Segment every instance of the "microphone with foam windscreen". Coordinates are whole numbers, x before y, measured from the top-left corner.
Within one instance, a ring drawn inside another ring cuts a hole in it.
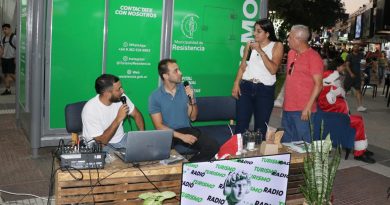
[[[127,115],[127,117],[130,127],[131,132],[133,130],[131,120],[128,112]],[[127,99],[126,98],[125,96],[121,96],[120,99],[120,101],[123,103],[121,104],[126,104]]]
[[[188,81],[184,81],[183,83],[184,87],[185,87],[189,86],[189,82]],[[190,103],[191,101],[191,96],[189,95],[187,95],[189,99]]]

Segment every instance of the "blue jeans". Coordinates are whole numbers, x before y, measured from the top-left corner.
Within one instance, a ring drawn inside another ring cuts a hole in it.
[[[260,130],[262,134],[264,139],[267,129],[266,124],[264,123],[269,123],[270,116],[274,105],[274,101],[275,85],[267,86],[261,83],[255,84],[249,81],[241,80],[240,85],[241,95],[237,101],[236,106],[236,112],[237,123],[235,131],[237,133],[244,133],[249,127],[249,125],[252,114],[254,115],[254,131]]]
[[[302,112],[300,111],[283,111],[282,122],[282,126],[285,130],[284,134],[281,141],[283,142],[302,141],[311,142],[312,138],[310,132],[310,121],[313,125],[316,113],[311,113],[310,120],[304,121],[300,119],[301,117]]]
[[[125,133],[122,139],[117,143],[110,143],[107,145],[103,147],[103,151],[107,153],[113,153],[111,152],[118,150],[116,149],[126,148],[127,138],[127,133]]]

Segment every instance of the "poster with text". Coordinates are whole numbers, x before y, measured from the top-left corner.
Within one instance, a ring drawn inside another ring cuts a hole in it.
[[[230,96],[232,88],[244,47],[249,40],[252,40],[253,26],[255,22],[259,18],[260,6],[260,0],[247,0],[243,1],[231,0],[199,0],[195,3],[190,0],[176,0],[174,6],[174,15],[172,43],[172,58],[176,59],[183,74],[183,80],[187,80],[194,88],[197,96]]]
[[[204,205],[223,204],[266,205],[284,205],[286,200],[289,169],[290,163],[290,154],[282,154],[279,155],[255,157],[216,161],[188,163],[183,163],[183,170],[181,190],[181,204],[200,204]]]
[[[106,69],[106,73],[113,74],[120,78],[124,91],[144,116],[147,129],[154,129],[148,113],[148,98],[152,91],[157,88],[159,80],[157,68],[160,56],[160,45],[162,21],[162,15],[163,1],[149,0],[116,0],[114,1],[109,1],[108,28],[107,48]],[[135,123],[132,128],[135,129]]]

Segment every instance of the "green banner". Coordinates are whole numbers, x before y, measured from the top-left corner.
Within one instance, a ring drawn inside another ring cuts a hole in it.
[[[27,0],[22,0],[20,6],[20,26],[19,43],[19,102],[22,107],[26,110],[26,90],[27,92],[26,85],[26,53],[27,31],[27,10],[28,4]]]
[[[242,54],[242,50],[247,41],[253,38],[252,36],[253,26],[255,22],[259,17],[260,5],[260,1],[250,0],[243,1],[231,0],[197,0],[196,2],[189,0],[176,0],[174,7],[174,15],[172,45],[172,58],[177,60],[183,74],[183,79],[189,81],[193,86],[198,96],[227,96],[231,95],[231,91]]]
[[[159,79],[157,67],[160,57],[160,47],[162,20],[162,15],[163,1],[149,0],[117,0],[115,1],[110,1],[108,19],[107,59],[106,64],[106,73],[114,74],[120,77],[125,92],[133,102],[139,109],[144,116],[147,129],[154,129],[148,113],[148,98],[151,93],[158,85]],[[127,123],[125,123],[125,127],[128,131]],[[135,127],[133,122],[133,129]]]
[[[91,99],[96,94],[94,88],[95,79],[102,73],[102,59],[103,45],[105,0],[69,0],[65,1],[61,0],[53,0],[52,15],[52,28],[51,64],[50,77],[50,97],[50,104],[50,128],[65,128],[65,120],[64,109],[67,104]]]

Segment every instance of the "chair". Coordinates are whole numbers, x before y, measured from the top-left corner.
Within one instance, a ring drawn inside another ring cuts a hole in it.
[[[227,121],[235,119],[236,109],[236,103],[235,99],[230,96],[215,96],[211,97],[197,97],[198,114],[196,122],[206,122]],[[218,124],[218,125],[211,123],[211,125],[203,125],[193,127],[199,129],[202,134],[211,138],[215,139],[219,146],[225,143],[232,135],[229,127],[227,124],[223,125]],[[179,144],[174,147],[176,151],[183,155],[187,155],[196,154],[198,150],[190,148],[184,145]],[[230,127],[234,132],[234,125]]]
[[[386,97],[387,99],[390,85],[390,74],[387,74],[385,78],[384,85],[382,93],[383,96],[385,93],[386,92],[385,98]]]
[[[314,139],[318,140],[319,139],[325,139],[329,133],[334,147],[340,146],[346,150],[345,160],[347,159],[352,149],[354,148],[355,136],[356,131],[350,125],[350,119],[347,114],[332,112],[325,112],[318,108],[317,109],[317,113],[314,120]],[[320,134],[322,128],[322,137]],[[321,126],[323,122],[323,127]]]
[[[83,108],[87,101],[80,101],[82,102],[78,102],[66,105],[65,110],[65,117],[66,129],[68,133],[77,133],[77,134],[82,132],[82,120],[81,115]]]
[[[373,83],[370,83],[370,79],[367,78],[370,78],[366,75],[364,75],[364,84],[362,88],[362,92],[361,90],[363,97],[365,94],[366,90],[369,86],[373,88],[373,90],[372,97],[375,98],[377,94],[377,84]]]

